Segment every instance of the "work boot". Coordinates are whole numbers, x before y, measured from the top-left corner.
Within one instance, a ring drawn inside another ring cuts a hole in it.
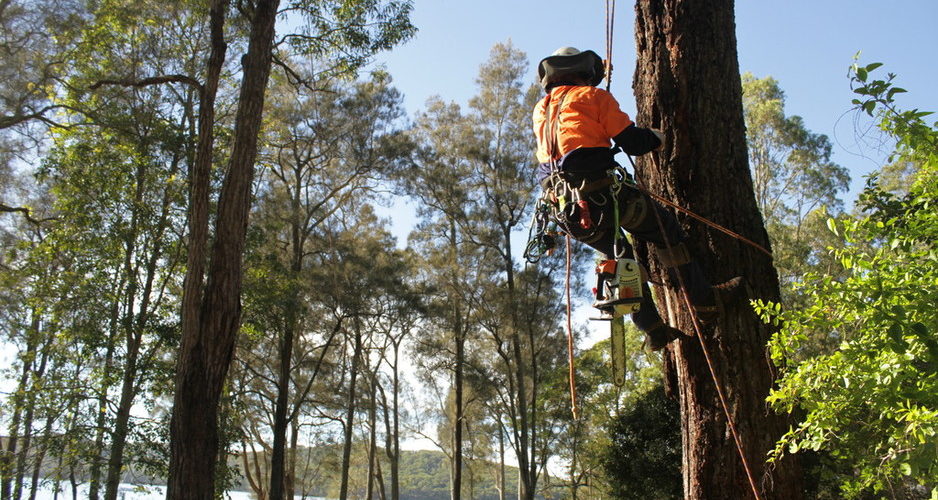
[[[712,300],[708,303],[694,304],[693,307],[698,320],[705,325],[710,324],[716,321],[723,315],[724,311],[723,303],[735,298],[746,289],[744,280],[741,276],[738,276],[719,284],[710,287],[712,294]]]
[[[682,337],[686,336],[683,332],[662,322],[660,322],[646,332],[646,336],[644,344],[652,351],[659,351],[664,348],[667,344]]]

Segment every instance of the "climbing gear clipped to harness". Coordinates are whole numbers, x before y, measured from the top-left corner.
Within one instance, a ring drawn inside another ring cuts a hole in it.
[[[549,256],[556,247],[556,241],[554,237],[558,233],[550,230],[552,224],[551,217],[551,206],[542,198],[536,202],[529,228],[528,241],[522,257],[530,264],[536,264],[545,255]]]
[[[546,177],[542,182],[544,188],[542,196],[538,203],[548,207],[551,220],[566,233],[580,241],[588,242],[595,241],[614,226],[612,218],[603,208],[609,201],[609,197],[605,189],[612,183],[608,178],[591,181],[577,175],[557,170]]]

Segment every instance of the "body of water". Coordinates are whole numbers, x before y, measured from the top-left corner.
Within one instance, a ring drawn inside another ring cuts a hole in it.
[[[165,486],[137,486],[129,484],[120,484],[118,499],[123,500],[165,500]],[[72,491],[70,485],[66,482],[61,485],[57,496],[52,486],[48,485],[41,487],[36,496],[36,500],[72,500]],[[254,500],[254,496],[247,492],[234,491],[226,493],[227,498],[231,500]],[[82,499],[87,498],[87,484],[79,485],[77,498]],[[330,500],[322,497],[308,497],[295,496],[293,500]],[[24,491],[23,498],[29,498],[28,491]]]

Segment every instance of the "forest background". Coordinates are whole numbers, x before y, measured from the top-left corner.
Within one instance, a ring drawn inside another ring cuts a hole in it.
[[[249,233],[245,326],[231,382],[229,445],[244,457],[243,480],[262,497],[268,489],[279,339],[292,328],[301,333],[290,379],[289,443],[286,447],[295,471],[307,444],[346,445],[356,456],[336,456],[325,474],[348,481],[349,470],[359,471],[351,486],[333,480],[321,493],[357,487],[362,497],[387,476],[380,464],[393,464],[400,454],[392,440],[406,437],[412,447],[435,442],[451,462],[449,480],[465,468],[470,491],[477,475],[494,477],[493,491],[514,490],[505,486],[505,461],[519,465],[517,483],[547,495],[573,488],[608,488],[609,477],[577,464],[578,446],[609,446],[608,443],[578,443],[584,429],[570,423],[563,399],[558,263],[531,277],[516,269],[518,232],[528,219],[513,209],[490,221],[466,208],[474,196],[499,196],[524,206],[525,184],[510,185],[503,191],[469,191],[450,179],[476,179],[480,166],[507,153],[523,164],[530,138],[523,115],[529,112],[534,62],[563,44],[602,51],[602,5],[590,5],[571,13],[568,4],[416,2],[411,21],[420,31],[366,67],[388,70],[352,85],[330,75],[285,74],[274,78],[257,204]],[[160,475],[179,263],[168,257],[180,249],[180,180],[188,155],[170,118],[191,119],[185,95],[149,87],[130,93],[114,85],[101,93],[62,94],[66,121],[93,116],[95,129],[48,127],[43,119],[3,127],[7,139],[4,205],[32,207],[5,215],[4,333],[10,347],[2,366],[9,367],[3,419],[19,435],[19,453],[4,464],[4,493],[47,477],[63,482],[77,474],[107,490],[124,468]],[[777,100],[786,117],[801,115],[802,142],[829,168],[831,188],[806,206],[825,203],[836,214],[840,202],[858,196],[864,175],[886,165],[893,139],[875,134],[872,118],[850,112],[852,99],[846,68],[861,49],[861,61],[884,61],[911,92],[894,96],[902,108],[932,109],[937,101],[930,49],[938,44],[932,27],[938,11],[931,2],[902,3],[889,9],[866,2],[788,3],[783,10],[749,2],[737,5],[740,68],[752,72],[750,92],[765,92],[748,104]],[[67,76],[85,84],[120,75],[121,60],[131,54],[146,77],[147,63],[173,67],[173,56],[186,47],[147,49],[146,31],[134,32],[136,14],[119,10],[84,36],[112,37],[99,46],[69,54],[81,63],[67,69]],[[622,393],[603,386],[602,345],[583,359],[597,419],[627,407],[654,385],[656,364],[638,355],[631,362],[645,371]],[[635,107],[630,98],[632,6],[619,6],[616,23],[614,93],[627,111]],[[500,287],[459,295],[460,282],[517,283],[527,293],[511,300],[531,300],[523,320],[507,311],[485,310],[506,297]],[[501,335],[526,325],[525,355],[503,352]],[[455,392],[456,367],[451,358],[462,354],[469,368],[465,395]],[[467,423],[465,450],[454,451],[454,411]],[[307,209],[291,238],[318,239],[328,245],[307,247],[290,238],[298,203]],[[505,151],[472,137],[483,129],[482,140],[502,133],[511,140]],[[514,94],[499,110],[485,87],[500,88]],[[334,104],[304,97],[310,85],[337,97]],[[296,490],[312,491],[323,485],[290,473]],[[360,202],[394,192],[390,208]],[[523,365],[546,373],[523,375],[520,389],[511,382]],[[409,409],[397,416],[393,402],[400,391]],[[319,143],[307,150],[297,131],[312,134]],[[373,56],[343,61],[351,71]],[[58,462],[54,474],[37,465],[45,460]],[[547,469],[565,478],[551,488]],[[394,377],[404,371],[419,375],[403,383]],[[502,362],[488,366],[484,358],[498,352]],[[330,283],[327,291],[296,282]],[[13,96],[20,80],[5,80]],[[500,130],[500,116],[517,123]],[[336,291],[357,290],[354,301]],[[808,211],[795,210],[795,219],[807,220]],[[598,339],[579,324],[580,336]],[[807,271],[790,267],[793,280]],[[435,303],[417,297],[432,295],[444,300]],[[498,176],[491,187],[506,188]],[[119,166],[136,166],[132,176]]]

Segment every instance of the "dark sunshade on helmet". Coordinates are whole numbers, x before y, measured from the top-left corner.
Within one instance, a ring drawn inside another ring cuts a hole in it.
[[[552,83],[558,82],[576,75],[585,75],[590,85],[598,85],[605,76],[605,69],[602,59],[594,52],[590,50],[582,51],[572,47],[563,47],[555,51],[552,55],[541,60],[538,66],[538,75],[541,86],[546,89]]]

